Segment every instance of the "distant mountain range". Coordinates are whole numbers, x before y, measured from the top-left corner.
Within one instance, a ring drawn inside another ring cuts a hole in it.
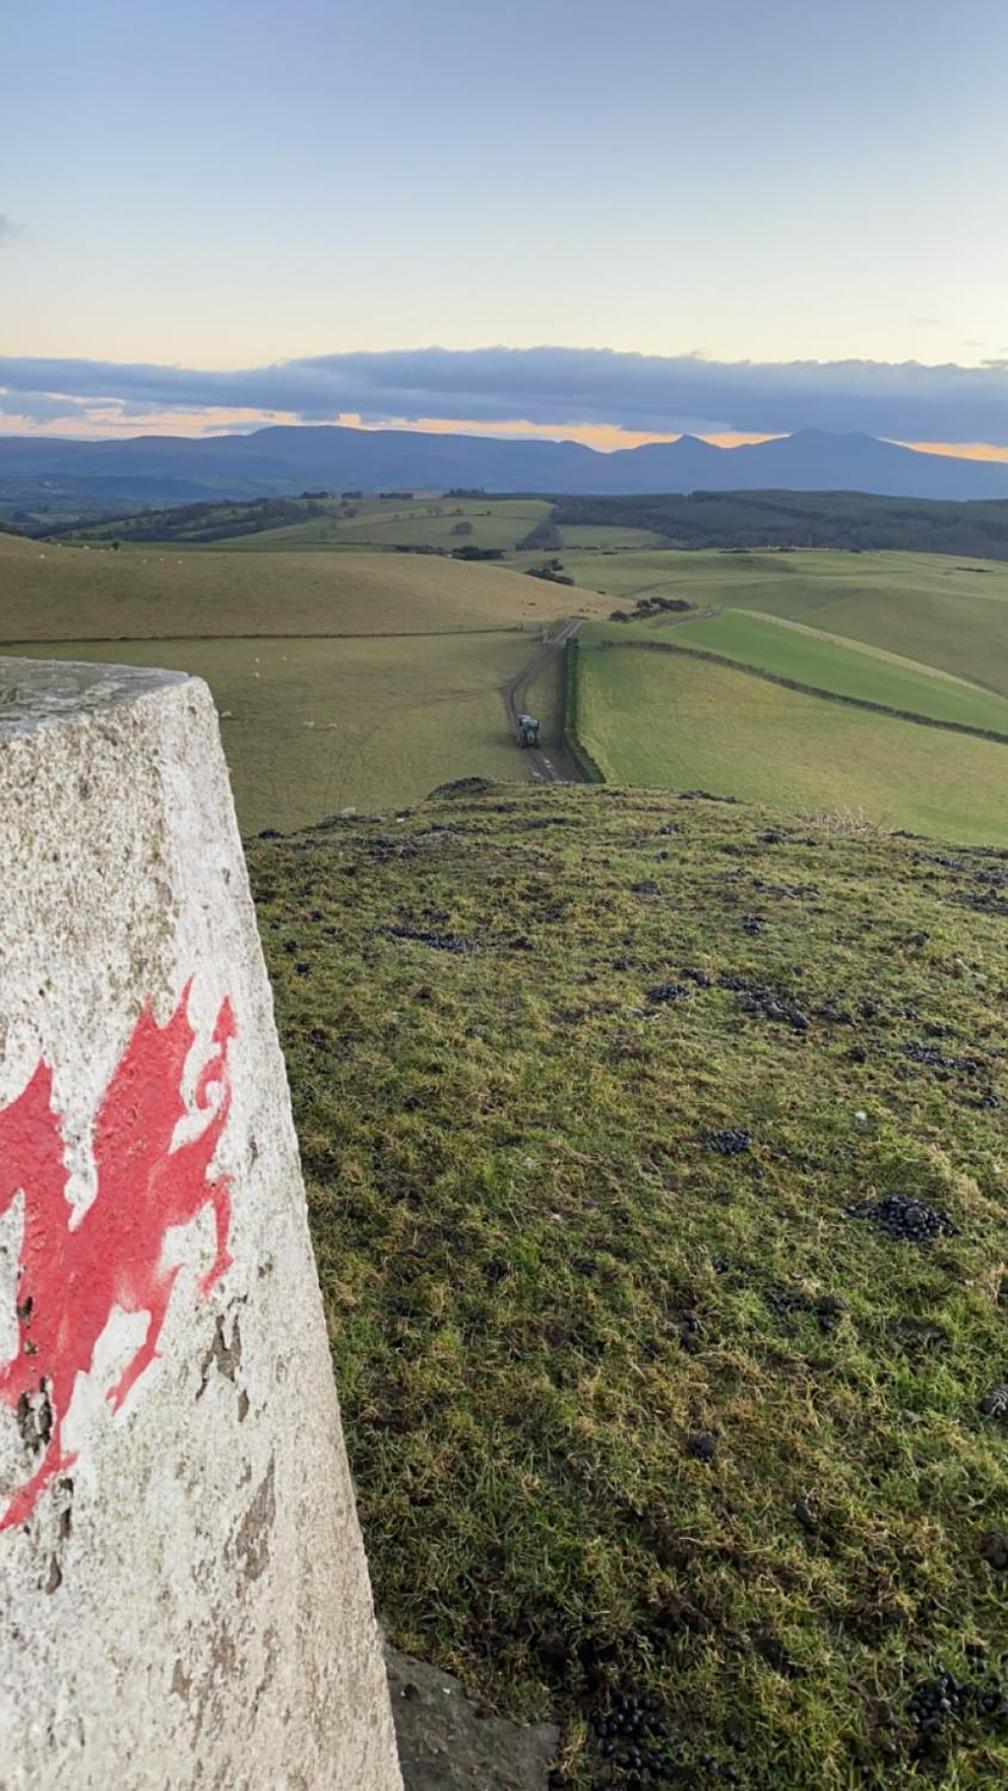
[[[194,439],[148,436],[112,441],[65,441],[24,437],[0,438],[0,501],[7,505],[103,508],[294,495],[307,489],[466,488],[561,494],[612,495],[744,490],[855,491],[890,496],[955,500],[1008,498],[1008,465],[926,454],[860,434],[834,434],[810,430],[757,445],[723,449],[693,437],[606,453],[570,441],[508,440],[396,430],[367,431],[335,426],[276,426],[246,434]]]

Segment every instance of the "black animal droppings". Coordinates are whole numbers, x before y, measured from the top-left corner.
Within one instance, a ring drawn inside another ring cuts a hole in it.
[[[793,1289],[786,1287],[771,1287],[763,1291],[764,1301],[768,1308],[778,1316],[783,1317],[793,1312],[808,1310],[812,1303],[807,1297]]]
[[[662,1718],[658,1700],[653,1697],[642,1698],[633,1694],[623,1693],[617,1696],[608,1710],[593,1719],[592,1724],[600,1755],[613,1763],[610,1770],[617,1775],[605,1782],[632,1788],[667,1784],[669,1772],[674,1764],[667,1725]]]
[[[1008,1571],[1008,1532],[993,1530],[986,1533],[980,1542],[980,1555],[991,1567],[1000,1572]]]
[[[949,1070],[957,1070],[967,1075],[976,1075],[982,1066],[977,1059],[966,1055],[946,1055],[933,1046],[925,1046],[920,1041],[910,1040],[903,1045],[903,1053],[909,1060],[923,1066]]]
[[[680,1000],[686,993],[686,988],[681,984],[668,981],[654,986],[647,991],[647,1000],[653,1004],[671,1003]]]
[[[940,1236],[961,1236],[960,1230],[943,1209],[933,1207],[922,1201],[899,1195],[891,1195],[875,1202],[852,1203],[844,1209],[849,1217],[873,1223],[883,1234],[894,1240],[918,1243],[928,1243]]]
[[[477,949],[474,942],[456,935],[445,934],[419,929],[404,925],[397,925],[385,929],[388,938],[425,944],[433,949],[454,953],[463,953]]]
[[[752,1141],[751,1132],[742,1128],[730,1128],[706,1135],[703,1141],[705,1148],[718,1154],[728,1156],[749,1151]]]
[[[776,1023],[788,1024],[799,1033],[808,1030],[808,1018],[798,1004],[792,999],[780,996],[773,990],[761,985],[753,983],[744,977],[725,973],[718,978],[718,987],[740,994],[741,1010],[752,1018],[761,1018]]]
[[[940,1672],[931,1678],[920,1682],[914,1688],[908,1701],[907,1714],[917,1733],[916,1753],[926,1752],[940,1738],[943,1730],[950,1725],[961,1723],[971,1718],[1003,1720],[1008,1711],[1008,1706],[1000,1680],[990,1679],[979,1684],[957,1679],[952,1673]]]

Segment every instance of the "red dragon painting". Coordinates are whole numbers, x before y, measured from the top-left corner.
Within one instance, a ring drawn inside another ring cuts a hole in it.
[[[52,1104],[52,1069],[41,1060],[21,1093],[0,1112],[0,1217],[23,1191],[24,1221],[17,1293],[18,1353],[0,1372],[0,1401],[24,1416],[41,1400],[40,1463],[0,1513],[0,1530],[24,1522],[53,1478],[76,1459],[63,1451],[62,1431],[78,1376],[91,1370],[95,1349],[114,1311],[149,1314],[148,1331],[107,1398],[116,1411],[158,1354],[158,1344],[179,1266],[161,1263],[166,1231],[190,1222],[208,1205],[214,1210],[216,1232],[215,1260],[200,1284],[205,1295],[229,1265],[230,1188],[227,1176],[210,1177],[210,1166],[227,1120],[231,1098],[227,1058],[236,1025],[230,1000],[223,1000],[214,1023],[212,1052],[197,1080],[193,1105],[209,1118],[197,1136],[171,1147],[176,1125],[188,1112],[182,1093],[183,1068],[196,1036],[188,1018],[188,983],[172,1016],[160,1027],[149,1003],[143,1009],[101,1101],[93,1130],[96,1194],[77,1224],[67,1195],[61,1124]]]

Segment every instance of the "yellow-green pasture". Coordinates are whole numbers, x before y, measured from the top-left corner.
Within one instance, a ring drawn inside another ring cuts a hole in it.
[[[578,650],[578,723],[581,740],[610,782],[705,791],[771,803],[789,811],[853,811],[881,824],[968,843],[1008,844],[1008,747],[941,728],[887,717],[824,698],[796,692],[745,672],[680,653],[605,646]]]
[[[0,641],[183,639],[206,636],[390,634],[538,625],[572,612],[606,614],[606,605],[598,594],[571,591],[499,566],[404,554],[346,553],[179,552],[171,544],[124,549],[43,543],[0,534]]]
[[[270,826],[286,832],[346,807],[391,813],[446,781],[475,774],[503,780],[528,778],[525,759],[510,739],[499,687],[529,660],[535,644],[517,632],[396,639],[271,638],[255,639],[37,642],[4,650],[19,655],[178,668],[206,679],[216,699],[241,829],[248,835]]]

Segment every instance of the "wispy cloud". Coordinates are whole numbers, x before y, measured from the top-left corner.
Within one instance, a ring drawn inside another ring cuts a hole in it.
[[[0,247],[4,246],[23,234],[23,227],[6,213],[0,211]]]
[[[713,361],[697,355],[666,357],[555,347],[512,349],[496,347],[462,352],[440,348],[326,355],[238,371],[73,360],[0,358],[0,386],[6,389],[9,407],[27,415],[25,400],[61,404],[68,418],[80,418],[98,406],[125,419],[152,410],[219,411],[232,407],[264,418],[272,413],[317,423],[353,416],[368,424],[432,421],[459,424],[528,424],[560,429],[602,425],[634,433],[786,433],[805,428],[863,432],[901,440],[1008,443],[1008,367],[997,361],[977,367],[860,361],[766,363]]]

